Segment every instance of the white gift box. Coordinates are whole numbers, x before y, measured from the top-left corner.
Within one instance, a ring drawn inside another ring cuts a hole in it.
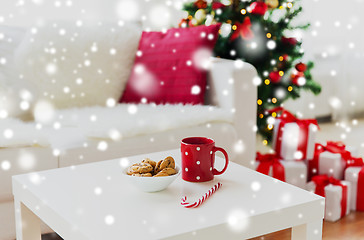
[[[298,148],[303,136],[301,136],[300,132],[300,128],[298,124],[294,122],[289,123],[285,123],[281,130],[279,128],[281,120],[277,118],[274,124],[273,139],[272,146],[280,157],[285,160],[302,160],[304,156],[304,153],[300,152]],[[312,159],[314,154],[315,141],[316,137],[317,127],[315,124],[309,124],[309,127],[307,139],[302,139],[307,142],[306,155],[305,159]],[[281,141],[281,148],[279,152],[278,152],[276,147],[277,145],[277,141]],[[277,139],[278,131],[283,131],[281,139]]]
[[[324,175],[325,174],[341,180],[344,176],[343,175],[345,168],[346,164],[342,158],[341,154],[337,153],[333,153],[327,151],[323,152],[319,155],[319,170],[318,174],[320,175]]]
[[[334,177],[336,179],[340,179],[340,180],[344,179],[344,173],[346,165],[345,161],[342,157],[340,153],[333,153],[328,151],[324,151],[326,152],[322,152],[319,156],[318,167],[318,175],[326,175]],[[358,152],[357,148],[351,146],[347,146],[346,145],[345,150],[349,151],[353,157],[357,156]],[[313,161],[315,159],[313,159],[309,161]]]
[[[361,171],[362,167],[350,167],[345,170],[345,180],[349,182],[350,182],[352,191],[351,192],[351,201],[350,206],[351,204],[351,210],[357,211],[356,210],[357,204],[357,200],[358,182],[359,172]]]
[[[288,161],[280,160],[280,162],[283,166],[285,170],[285,182],[301,188],[306,189],[305,188],[307,181],[307,168],[306,164],[302,161]],[[269,176],[273,176],[273,170],[271,166],[268,174]],[[256,170],[260,162],[256,161],[255,164],[255,168]]]
[[[330,184],[325,187],[325,220],[328,221],[334,222],[340,219],[341,217],[341,203],[343,195],[342,187],[340,186]],[[351,206],[351,191],[352,193],[351,183],[347,181],[340,181],[342,184],[347,186],[347,203],[345,212],[346,214],[345,215],[349,214]],[[307,190],[314,193],[316,188],[316,183],[312,181],[308,183],[307,182],[306,189]]]

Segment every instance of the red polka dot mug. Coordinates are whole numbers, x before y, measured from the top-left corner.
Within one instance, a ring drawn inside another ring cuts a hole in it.
[[[224,149],[219,147],[215,147],[215,142],[213,139],[202,137],[190,137],[182,140],[181,143],[182,179],[191,182],[204,182],[209,181],[214,179],[214,175],[219,175],[225,172],[227,168],[229,162],[227,153]],[[215,154],[216,150],[222,152],[225,157],[225,164],[224,168],[220,171],[214,168],[215,158]]]

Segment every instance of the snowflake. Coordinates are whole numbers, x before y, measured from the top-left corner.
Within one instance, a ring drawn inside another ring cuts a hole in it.
[[[40,175],[36,173],[30,173],[29,176],[29,180],[35,185],[39,185],[41,183],[42,179]]]
[[[4,160],[3,162],[2,160],[1,167],[4,171],[8,171],[11,167],[11,163],[7,160]]]
[[[121,135],[119,131],[115,129],[111,129],[108,134],[111,139],[115,141],[116,141],[120,140],[122,136]]]
[[[228,225],[230,228],[232,230],[236,232],[241,232],[245,230],[248,226],[249,225],[249,221],[247,215],[248,214],[244,211],[245,210],[239,209],[233,211],[229,214],[227,219]]]
[[[0,109],[0,118],[3,119],[7,118],[8,116],[8,112],[6,110],[2,109]]]
[[[102,193],[102,188],[98,187],[97,186],[94,190],[95,195],[101,195]]]
[[[20,109],[24,111],[29,110],[30,106],[29,102],[25,101],[21,101],[20,104]]]
[[[115,107],[116,103],[116,100],[113,98],[108,98],[106,102],[106,106],[110,108]]]
[[[251,189],[255,192],[256,192],[260,191],[261,187],[261,183],[256,181],[255,181],[251,183]]]
[[[140,12],[138,3],[136,1],[132,0],[121,0],[117,6],[117,13],[120,18],[124,20],[134,20],[138,18],[140,16],[139,13]]]
[[[50,102],[43,100],[39,100],[35,105],[33,113],[34,113],[34,117],[36,121],[42,123],[46,123],[52,120],[54,116],[55,112],[54,106]]]
[[[98,144],[97,149],[100,151],[106,151],[108,147],[108,145],[106,141],[100,141]]]
[[[11,139],[14,135],[14,133],[12,129],[5,129],[3,133],[4,138],[9,139]]]
[[[201,90],[200,86],[196,85],[194,85],[191,89],[191,94],[194,95],[198,95],[201,91]]]
[[[54,75],[57,71],[57,65],[53,63],[50,63],[46,65],[46,72],[50,75]]]
[[[76,81],[77,84],[80,85],[84,82],[83,81],[82,78],[77,78]]]
[[[131,104],[133,105],[128,106],[128,113],[132,115],[137,113],[138,109],[138,108],[135,104]]]
[[[76,22],[76,26],[79,27],[80,27],[84,24],[83,23],[81,20],[77,20]]]
[[[88,67],[89,66],[91,65],[91,61],[87,59],[87,60],[84,61],[84,65]]]
[[[18,164],[21,169],[26,171],[31,170],[33,169],[36,164],[36,159],[34,155],[28,152],[21,152],[18,158]]]
[[[115,220],[115,218],[111,215],[106,215],[104,220],[107,225],[111,225],[114,224]]]
[[[169,23],[170,15],[169,8],[160,4],[153,7],[149,10],[148,18],[150,23],[154,26],[157,27],[162,27],[167,26],[165,25]],[[145,19],[144,22],[146,19],[145,17]]]
[[[117,51],[115,50],[117,49],[111,48],[110,51],[109,51],[111,55],[115,55]]]
[[[53,152],[52,152],[55,157],[59,156],[60,154],[60,150],[57,149],[53,149]]]

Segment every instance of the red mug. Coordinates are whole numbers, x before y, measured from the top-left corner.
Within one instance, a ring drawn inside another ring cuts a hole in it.
[[[181,142],[182,178],[183,179],[190,182],[203,182],[213,180],[214,175],[219,175],[225,172],[227,168],[229,162],[227,153],[224,149],[219,147],[215,147],[215,142],[213,139],[202,137],[191,137],[183,139]],[[215,151],[219,151],[223,153],[225,157],[225,164],[224,168],[220,171],[214,168],[215,158]]]

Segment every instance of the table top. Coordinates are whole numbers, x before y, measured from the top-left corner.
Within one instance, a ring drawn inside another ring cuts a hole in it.
[[[259,173],[234,163],[230,162],[227,171],[210,182],[194,183],[183,181],[180,176],[166,189],[160,192],[152,193],[142,192],[129,182],[121,172],[122,168],[126,163],[140,161],[146,157],[156,160],[171,156],[180,164],[180,150],[172,150],[124,158],[20,175],[13,176],[13,192],[16,199],[22,202],[65,239],[114,239],[118,237],[128,239],[156,239],[173,238],[173,236],[185,236],[179,239],[211,233],[213,227],[220,230],[215,234],[217,240],[227,236],[231,239],[246,237],[252,237],[286,228],[303,224],[313,220],[322,219],[324,210],[323,198],[298,188]],[[190,201],[196,200],[218,182],[222,182],[222,187],[205,202],[197,208],[189,209],[182,207],[180,203],[182,197],[187,196]],[[224,161],[218,157],[215,164],[219,167]]]

